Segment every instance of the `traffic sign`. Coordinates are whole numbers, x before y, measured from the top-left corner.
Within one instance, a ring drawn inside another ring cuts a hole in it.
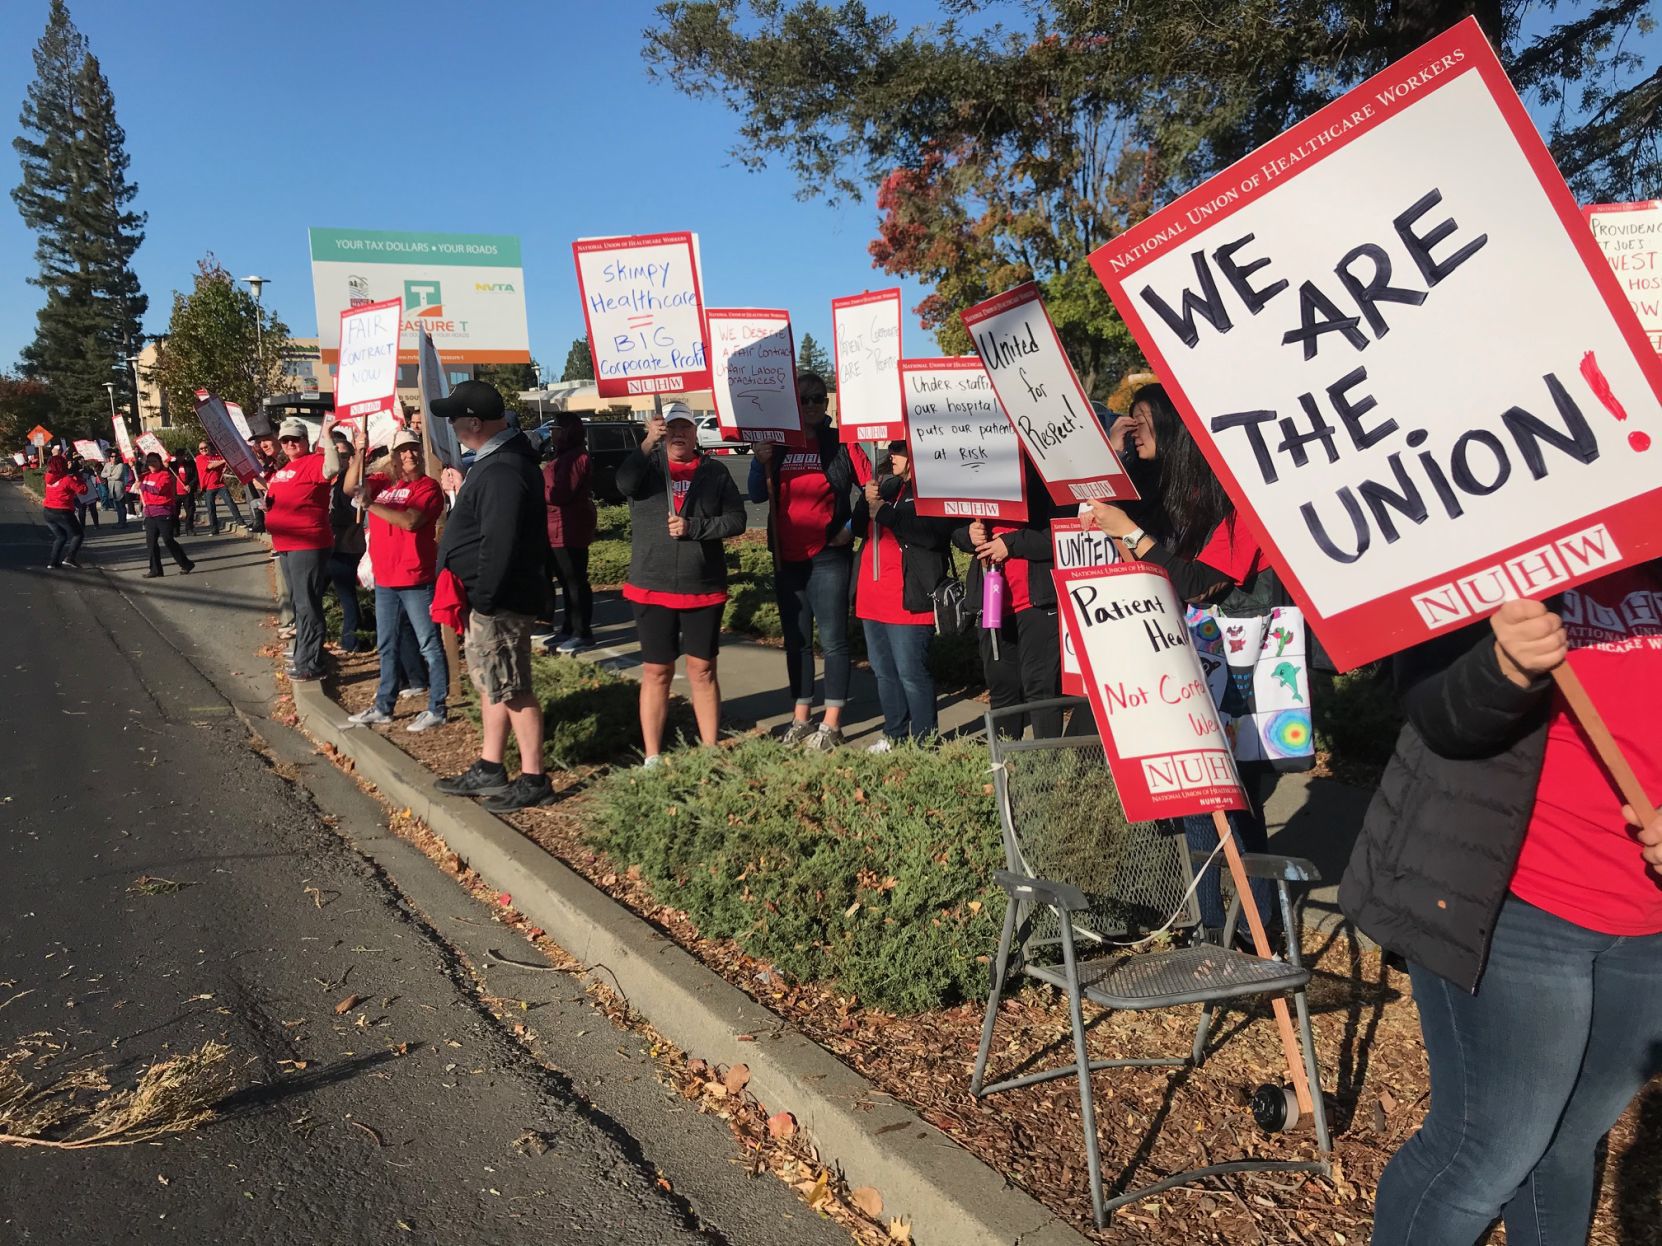
[[[53,434],[42,425],[36,425],[27,436],[28,441],[38,448],[43,446],[52,440]]]

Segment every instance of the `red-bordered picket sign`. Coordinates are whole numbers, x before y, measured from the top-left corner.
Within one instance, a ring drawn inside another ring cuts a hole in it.
[[[112,418],[112,422],[116,445],[121,456],[128,464],[134,464],[136,460],[134,445],[127,426],[125,415],[117,412]]]
[[[1107,567],[1120,561],[1118,544],[1096,528],[1086,529],[1080,517],[1061,517],[1050,520],[1053,554],[1054,571]],[[1066,611],[1058,610],[1061,657],[1061,691],[1065,696],[1085,696],[1085,683],[1073,636],[1069,630]]]
[[[836,376],[839,437],[844,442],[889,442],[905,436],[897,374],[902,352],[901,292],[896,288],[837,298],[832,300],[833,352]]]
[[[263,474],[262,465],[230,412],[231,405],[206,390],[198,389],[195,393],[197,419],[217,452],[241,483],[246,484]]]
[[[1022,522],[1028,518],[1026,479],[1020,444],[1006,420],[979,359],[972,356],[899,360],[899,384],[917,514],[930,516]]]
[[[1609,265],[1476,22],[1468,19],[1092,254],[1091,263],[1204,451],[1337,664],[1347,669],[1487,615],[1508,597],[1543,596],[1662,552],[1662,427],[1662,368]]]
[[[1115,453],[1051,321],[1036,284],[1029,282],[960,312],[960,319],[972,338],[1004,410],[1054,500],[1063,504],[1095,499],[1134,499],[1139,495]]]
[[[355,439],[359,423],[367,421],[372,447],[389,443],[400,422],[397,389],[399,342],[403,319],[402,299],[391,299],[346,309],[341,312],[334,415],[338,423],[348,428]]]
[[[797,392],[794,339],[788,311],[775,309],[709,309],[705,309],[706,333],[712,376],[712,393],[720,428],[725,438],[753,443],[767,442],[798,448],[806,444]]]
[[[580,240],[572,246],[598,392],[601,397],[679,393],[710,388],[711,374],[707,355],[697,235],[687,231]]]
[[[1662,199],[1629,203],[1589,205],[1584,210],[1585,218],[1608,261],[1653,350],[1662,355]]]

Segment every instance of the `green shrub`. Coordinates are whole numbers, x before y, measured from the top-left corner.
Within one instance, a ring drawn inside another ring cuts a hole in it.
[[[1336,760],[1371,769],[1382,768],[1390,759],[1403,722],[1399,705],[1389,682],[1388,664],[1380,663],[1321,681],[1314,690],[1316,746],[1331,753]]]
[[[732,748],[679,751],[656,770],[612,773],[597,785],[588,835],[620,866],[638,865],[659,901],[685,911],[705,937],[730,938],[795,981],[829,981],[879,1010],[914,1012],[984,995],[987,970],[976,961],[994,951],[1004,904],[990,873],[1003,861],[993,800],[987,793],[985,755],[979,746],[959,742],[933,749],[904,746],[889,754],[785,752],[769,740],[750,740]]]

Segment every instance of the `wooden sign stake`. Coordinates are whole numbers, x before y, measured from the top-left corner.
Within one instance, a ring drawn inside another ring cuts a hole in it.
[[[1622,798],[1634,811],[1642,827],[1648,825],[1656,818],[1656,810],[1574,670],[1566,661],[1553,670],[1552,677],[1574,716],[1591,741],[1600,759],[1615,781]]]

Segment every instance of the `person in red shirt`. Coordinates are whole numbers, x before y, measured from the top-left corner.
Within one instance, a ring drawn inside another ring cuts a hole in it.
[[[551,580],[558,584],[563,602],[563,620],[559,631],[550,641],[553,652],[571,654],[593,645],[593,598],[588,576],[589,550],[596,530],[597,512],[594,499],[586,428],[579,413],[565,412],[558,417],[554,458],[542,466],[547,506]]]
[[[869,661],[876,679],[883,716],[883,738],[867,751],[886,752],[900,741],[925,739],[936,734],[935,684],[928,666],[929,643],[934,634],[933,591],[952,572],[950,542],[955,522],[917,515],[905,442],[892,442],[878,478],[868,481],[854,511],[854,529],[865,536],[855,583],[855,614],[862,621]]]
[[[195,460],[199,481],[200,495],[206,502],[211,535],[220,535],[220,523],[218,515],[218,503],[223,500],[234,522],[241,527],[247,526],[235,499],[224,480],[228,462],[213,449],[213,445],[204,438],[198,445]]]
[[[289,672],[293,680],[316,680],[322,677],[325,630],[323,600],[334,536],[329,520],[332,483],[340,471],[338,452],[329,434],[336,424],[332,414],[323,420],[320,451],[311,448],[309,426],[297,417],[284,420],[279,429],[278,442],[285,461],[270,476],[266,484],[266,527],[279,563],[280,571],[292,599],[295,617],[295,635]]]
[[[1662,681],[1662,563],[1650,561],[1583,584],[1550,603],[1514,599],[1484,622],[1399,654],[1393,664],[1407,722],[1356,846],[1340,892],[1344,910],[1369,934],[1407,959],[1430,1072],[1430,1110],[1419,1130],[1387,1163],[1376,1198],[1375,1246],[1471,1246],[1502,1218],[1509,1241],[1580,1243],[1588,1241],[1602,1141],[1649,1079],[1662,1072],[1662,816],[1641,826],[1552,675],[1565,665],[1577,677],[1646,795],[1662,795],[1662,739],[1654,723]]]
[[[390,723],[400,688],[399,640],[404,619],[413,629],[426,666],[427,707],[405,728],[410,732],[422,732],[446,722],[449,672],[441,635],[432,618],[437,549],[436,526],[445,504],[438,482],[425,474],[422,445],[415,435],[407,430],[396,433],[391,444],[392,474],[373,472],[360,484],[361,465],[368,452],[364,442],[342,476],[342,491],[349,497],[363,496],[368,504],[368,544],[375,585],[375,612],[380,678],[373,706],[350,717],[354,724]]]
[[[76,513],[79,502],[87,491],[85,483],[77,473],[72,472],[65,456],[57,453],[48,459],[44,475],[44,518],[54,537],[46,569],[60,569],[65,566],[79,569],[78,552],[84,537],[84,529]]]
[[[149,566],[144,578],[160,578],[163,574],[159,547],[164,544],[183,575],[194,571],[194,564],[185,554],[173,533],[178,502],[178,480],[159,454],[151,453],[145,458],[145,470],[139,481],[139,493],[142,506]]]

